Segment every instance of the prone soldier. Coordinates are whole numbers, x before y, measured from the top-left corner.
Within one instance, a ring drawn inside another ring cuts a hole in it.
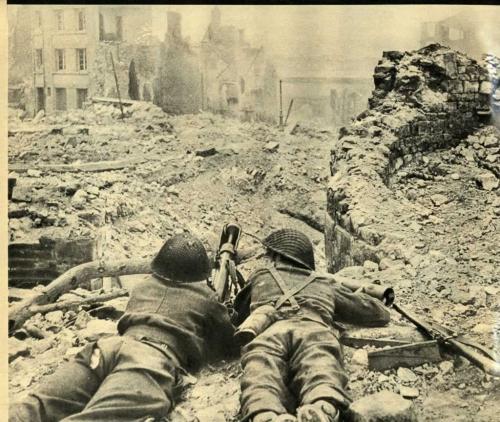
[[[330,275],[314,273],[315,267],[313,247],[309,239],[302,233],[293,229],[281,229],[272,233],[263,241],[266,251],[264,258],[266,265],[251,275],[246,286],[235,299],[235,308],[238,312],[240,325],[235,335],[244,346],[242,350],[241,411],[244,421],[261,422],[334,422],[338,420],[339,412],[348,408],[351,400],[346,391],[347,377],[343,365],[343,357],[336,327],[336,321],[367,326],[381,326],[389,323],[390,315],[381,302],[359,290],[355,292],[336,283]]]
[[[216,300],[216,295],[205,283],[210,271],[210,264],[204,245],[194,236],[184,234],[173,237],[166,241],[152,262],[153,274],[146,276],[132,291],[124,314],[118,323],[119,336],[108,337],[87,345],[73,360],[60,368],[35,392],[19,403],[11,404],[9,412],[9,422],[101,421],[153,421],[162,419],[174,405],[174,389],[183,371],[196,371],[206,361],[229,355],[234,351],[233,338],[234,330],[225,307]]]

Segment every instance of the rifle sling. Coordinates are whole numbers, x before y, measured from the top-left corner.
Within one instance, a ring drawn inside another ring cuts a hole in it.
[[[293,307],[300,307],[294,297],[298,293],[314,281],[316,277],[316,273],[311,273],[307,279],[301,284],[290,290],[291,289],[286,288],[284,281],[276,270],[275,268],[271,268],[270,271],[274,278],[275,278],[283,293],[283,294],[278,300],[275,305],[275,308],[278,309],[288,300]],[[281,287],[280,282],[283,284],[284,289]]]

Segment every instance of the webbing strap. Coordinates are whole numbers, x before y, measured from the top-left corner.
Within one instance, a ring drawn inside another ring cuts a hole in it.
[[[298,309],[299,307],[298,303],[290,292],[285,282],[278,272],[274,267],[269,267],[268,269],[272,276],[275,280],[281,290],[283,294],[278,301],[279,303],[283,297],[288,297],[278,306],[274,305],[276,309],[288,300],[293,308]]]
[[[292,289],[288,289],[285,282],[278,272],[274,267],[270,267],[269,270],[271,274],[277,283],[281,290],[282,290],[283,294],[278,300],[274,306],[278,310],[285,302],[289,301],[292,307],[296,309],[300,308],[294,296],[310,284],[316,277],[316,273],[311,273],[307,279],[301,284]]]
[[[300,285],[295,287],[294,289],[290,290],[282,296],[280,298],[276,303],[275,306],[276,309],[279,309],[287,300],[291,299],[295,300],[294,296],[306,287],[316,279],[316,275],[313,273],[301,284]]]

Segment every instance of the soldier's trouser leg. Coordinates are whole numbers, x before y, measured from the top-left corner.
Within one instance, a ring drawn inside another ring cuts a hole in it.
[[[287,412],[286,403],[290,394],[287,387],[288,375],[288,364],[287,360],[290,340],[287,331],[287,327],[284,321],[277,321],[247,345],[242,352],[243,375],[241,379],[241,412],[245,421],[260,412],[270,411],[280,414]]]
[[[290,364],[293,380],[293,389],[302,405],[312,403],[320,399],[327,400],[336,406],[339,410],[346,409],[352,401],[345,391],[348,379],[343,366],[343,359],[342,350],[336,334],[333,329],[317,322],[305,320],[293,320],[292,325],[292,348],[294,352],[290,360]]]
[[[15,403],[10,406],[9,422],[104,421],[142,421],[148,416],[161,417],[170,410],[172,403],[172,392],[175,381],[176,363],[167,359],[162,350],[127,337],[110,337],[88,345],[76,356],[74,361],[62,367],[37,390],[21,403]]]
[[[176,372],[179,365],[175,360],[167,358],[159,346],[142,342],[129,337],[124,337],[122,346],[116,355],[112,370],[104,379],[95,394],[82,411],[65,419],[64,422],[117,421],[125,422],[130,421],[143,421],[148,417],[160,418],[167,415],[174,403],[173,391],[176,381]]]

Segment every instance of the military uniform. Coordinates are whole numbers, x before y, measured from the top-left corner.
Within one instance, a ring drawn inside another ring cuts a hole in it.
[[[208,360],[217,359],[234,351],[232,347],[234,330],[225,307],[217,302],[214,292],[208,287],[205,281],[191,282],[178,282],[153,275],[146,275],[132,292],[125,312],[118,324],[119,336],[108,337],[88,345],[71,361],[60,368],[35,392],[31,394],[23,401],[10,406],[9,422],[90,421],[145,421],[148,417],[159,418],[165,416],[174,405],[174,390],[180,374],[185,371],[195,371]]]
[[[336,321],[367,326],[385,325],[389,320],[389,313],[381,302],[363,293],[356,293],[335,283],[330,275],[321,275],[295,266],[278,265],[258,270],[250,276],[247,287],[241,293],[236,302],[240,314],[246,316],[245,306],[249,307],[249,312],[259,312],[262,306],[275,305],[283,298],[284,290],[291,292],[300,289],[279,307],[272,318],[274,322],[242,349],[242,363],[244,371],[241,381],[241,396],[242,414],[245,420],[251,419],[254,415],[269,411],[278,414],[292,413],[297,405],[309,404],[321,399],[331,402],[340,410],[349,407],[350,399],[345,390],[347,379],[343,365],[342,350],[338,340],[339,333],[335,327]]]

